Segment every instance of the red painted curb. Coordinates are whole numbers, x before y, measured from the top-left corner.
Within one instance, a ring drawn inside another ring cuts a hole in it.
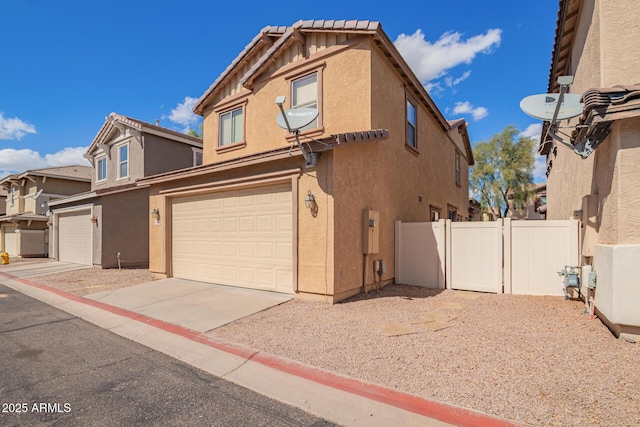
[[[208,346],[279,371],[302,378],[333,388],[447,423],[462,427],[525,427],[526,425],[495,417],[479,412],[424,398],[404,392],[338,374],[243,346],[206,335],[196,331],[101,302],[72,294],[58,289],[17,277],[0,271],[0,275],[14,281],[46,291],[76,302],[82,303],[156,328]]]

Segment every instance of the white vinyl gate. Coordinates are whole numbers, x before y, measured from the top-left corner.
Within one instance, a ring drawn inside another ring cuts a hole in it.
[[[567,265],[578,265],[578,222],[574,220],[559,221],[529,220],[515,221],[505,219],[492,222],[454,222],[442,220],[436,223],[408,223],[396,222],[396,260],[395,282],[427,287],[501,293],[540,295],[564,295],[563,278],[556,273]],[[444,265],[444,280],[434,280],[440,276]]]

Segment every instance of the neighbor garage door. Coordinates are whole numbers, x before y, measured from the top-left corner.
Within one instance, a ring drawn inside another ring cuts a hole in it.
[[[172,201],[172,264],[174,277],[242,287],[293,293],[292,193],[290,184],[276,185],[178,198]]]
[[[4,250],[10,255],[17,255],[17,246],[18,242],[17,241],[18,235],[16,232],[17,226],[3,226],[4,236]]]
[[[91,210],[84,210],[58,214],[58,230],[57,234],[58,250],[58,261],[68,262],[86,265],[92,265],[92,244],[91,235],[93,223],[90,221],[91,215]]]

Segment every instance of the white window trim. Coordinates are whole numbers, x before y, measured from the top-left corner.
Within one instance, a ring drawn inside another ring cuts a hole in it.
[[[405,105],[405,145],[416,151],[418,150],[418,136],[417,131],[418,123],[418,104],[411,98],[407,95]],[[408,103],[409,105],[410,103],[413,107],[415,115],[414,119],[414,123],[410,123]],[[409,143],[409,134],[407,130],[409,125],[411,125],[414,131],[413,135],[414,137],[413,145]]]
[[[117,181],[121,180],[125,180],[129,179],[130,175],[130,145],[128,140],[127,142],[120,144],[116,146],[117,157],[116,172],[116,179]],[[120,150],[123,146],[127,146],[127,161],[126,159],[127,167],[127,176],[120,176],[120,169],[121,163],[120,154]]]
[[[100,183],[106,181],[108,177],[108,168],[107,157],[105,154],[104,156],[98,157],[95,158],[96,177],[96,183]],[[100,168],[99,165],[101,161],[103,161],[104,159],[105,165],[105,174],[104,178],[100,179],[99,176],[99,172]]]
[[[200,154],[203,156],[203,149],[192,147],[193,155],[193,160],[192,164],[194,167],[197,166],[196,161],[197,155]]]

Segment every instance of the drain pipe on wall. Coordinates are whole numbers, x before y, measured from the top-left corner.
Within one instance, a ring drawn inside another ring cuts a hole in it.
[[[120,271],[121,269],[121,262],[120,257],[121,253],[119,252],[118,251],[116,257],[117,255],[118,267]]]

